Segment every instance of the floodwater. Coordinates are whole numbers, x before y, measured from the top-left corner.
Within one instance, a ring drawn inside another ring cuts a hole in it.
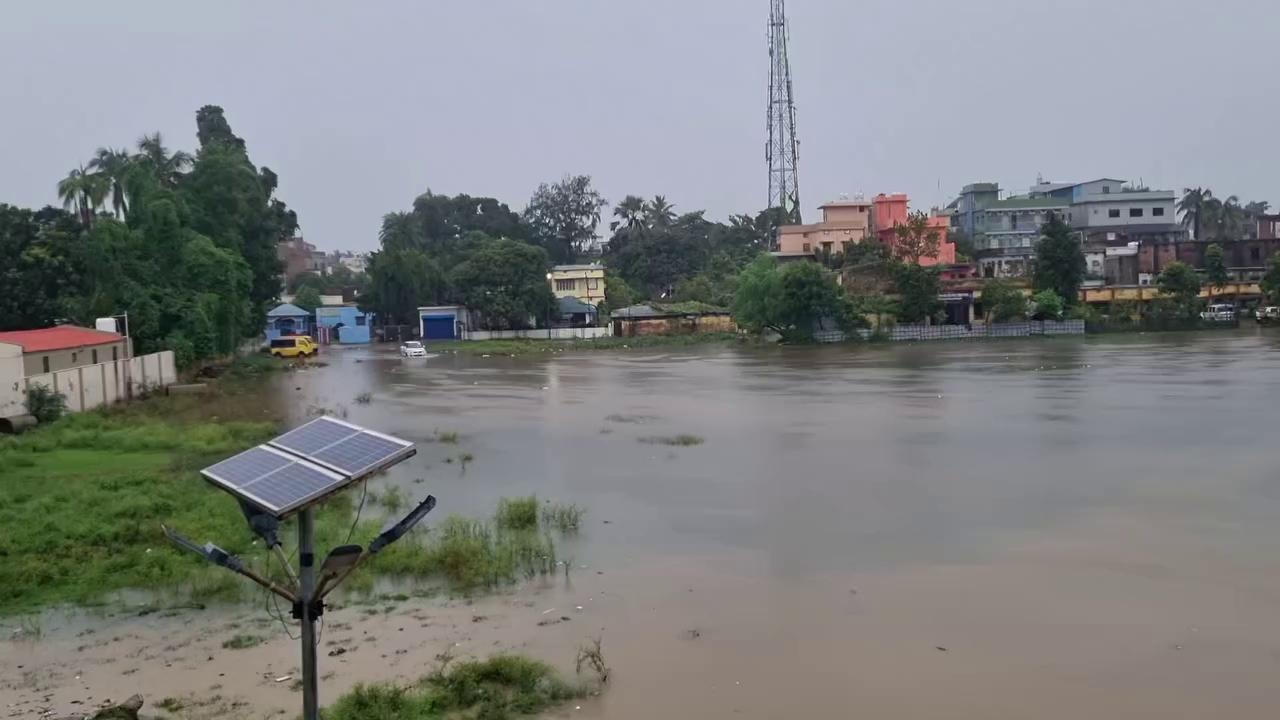
[[[327,648],[347,642],[360,652],[320,658],[327,700],[359,680],[420,675],[445,648],[474,655],[515,648],[571,669],[574,647],[598,633],[615,677],[606,693],[565,712],[574,717],[607,719],[857,717],[889,718],[1276,717],[1280,695],[1280,469],[1275,433],[1280,394],[1280,335],[1249,327],[1240,331],[864,347],[657,350],[401,360],[392,349],[333,350],[326,367],[279,378],[265,401],[289,405],[299,421],[315,406],[346,413],[350,420],[420,442],[420,453],[378,481],[439,498],[437,513],[485,514],[504,496],[531,493],[588,507],[584,531],[559,549],[574,565],[570,580],[535,584],[474,603],[416,600],[382,616],[349,608],[332,612]],[[0,649],[0,672],[50,674],[6,685],[26,693],[16,715],[81,694],[201,694],[243,699],[245,717],[296,711],[298,696],[270,676],[296,668],[296,644],[283,637],[248,651],[221,650],[220,626],[207,613],[190,618],[120,621],[96,634],[123,636],[123,648],[47,628],[44,640]],[[641,439],[697,435],[704,444],[679,448]],[[265,611],[240,608],[225,619],[259,623]],[[431,441],[437,431],[460,433],[457,445]]]

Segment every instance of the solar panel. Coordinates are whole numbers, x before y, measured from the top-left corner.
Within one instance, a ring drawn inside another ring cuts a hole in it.
[[[301,456],[338,472],[358,477],[379,470],[413,454],[412,443],[368,430],[335,418],[322,417],[298,428],[270,442],[273,446]]]
[[[390,466],[414,454],[412,443],[332,418],[325,417],[312,421],[275,439],[220,462],[201,471],[206,479],[239,497],[277,516],[282,517],[327,495],[331,494],[368,475]]]

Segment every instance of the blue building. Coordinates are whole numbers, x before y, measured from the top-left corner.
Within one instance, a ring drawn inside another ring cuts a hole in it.
[[[285,303],[278,306],[267,313],[266,332],[266,339],[268,343],[283,336],[296,335],[311,335],[314,325],[311,313],[290,303]]]
[[[375,314],[363,312],[357,307],[352,305],[319,307],[315,312],[315,320],[320,342],[336,344],[367,344],[371,342],[371,331]]]

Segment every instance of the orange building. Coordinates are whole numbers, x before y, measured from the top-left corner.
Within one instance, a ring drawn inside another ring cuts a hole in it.
[[[778,251],[781,256],[794,256],[843,253],[847,244],[860,242],[870,235],[872,223],[871,217],[872,203],[863,199],[842,199],[824,204],[821,208],[824,219],[818,223],[803,225],[785,225],[778,228]]]
[[[878,194],[873,201],[874,232],[880,241],[891,248],[895,247],[897,240],[896,226],[907,223],[909,215],[909,197],[904,193]],[[932,215],[928,218],[929,228],[938,235],[939,249],[937,255],[922,257],[920,261],[921,266],[950,265],[955,263],[955,245],[948,240],[949,220],[945,217]]]

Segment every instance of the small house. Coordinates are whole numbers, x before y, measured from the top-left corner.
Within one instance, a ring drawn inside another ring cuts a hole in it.
[[[671,335],[725,333],[735,333],[737,328],[728,310],[700,303],[659,304],[637,304],[611,312],[614,336],[629,337],[648,335]]]
[[[127,339],[121,334],[68,325],[31,330],[0,332],[0,343],[21,348],[20,353],[15,352],[6,354],[21,355],[24,376],[43,374],[127,358]]]
[[[284,336],[301,335],[310,335],[313,331],[312,313],[289,303],[284,303],[267,312],[266,335],[267,344],[274,340]]]
[[[584,302],[575,297],[566,296],[558,298],[558,326],[574,328],[593,327],[597,324],[598,311],[595,306]]]
[[[316,340],[323,344],[369,344],[371,340],[371,328],[375,314],[362,311],[354,305],[320,306],[315,312]]]

